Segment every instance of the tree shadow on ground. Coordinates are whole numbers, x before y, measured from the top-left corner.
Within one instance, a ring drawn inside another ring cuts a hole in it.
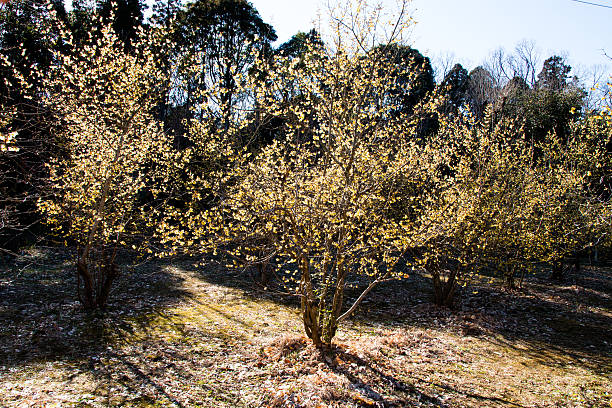
[[[156,396],[173,406],[191,406],[177,391],[186,384],[198,383],[194,392],[203,400],[212,394],[234,407],[241,397],[233,381],[213,380],[202,382],[202,373],[225,373],[215,367],[229,358],[226,352],[240,349],[250,340],[239,331],[249,329],[249,323],[212,302],[200,302],[203,298],[185,290],[184,280],[195,278],[195,293],[211,284],[240,290],[237,297],[267,300],[297,307],[298,298],[273,281],[266,286],[257,283],[257,272],[252,270],[233,270],[209,266],[194,266],[198,260],[190,259],[171,262],[154,262],[124,269],[124,273],[113,294],[107,311],[96,315],[84,313],[74,297],[75,277],[70,258],[47,256],[37,266],[31,267],[32,260],[14,264],[12,269],[0,271],[0,371],[34,362],[69,361],[80,367],[81,372],[92,373],[99,379],[98,386],[104,388],[110,405],[137,404],[137,400],[123,401],[112,395],[111,388],[122,388],[146,405],[145,399]],[[454,331],[461,335],[479,336],[509,348],[514,348],[551,367],[559,363],[559,355],[565,355],[567,362],[597,371],[605,369],[611,327],[609,315],[610,270],[586,268],[580,278],[562,285],[549,283],[542,275],[527,278],[524,291],[511,292],[477,282],[465,289],[454,310],[434,307],[430,302],[431,291],[427,277],[415,274],[405,281],[385,283],[373,291],[351,320],[353,324],[406,328],[417,327]],[[337,347],[335,356],[327,366],[346,378],[357,392],[382,406],[419,406],[444,406],[444,400],[435,396],[441,393],[461,395],[484,404],[514,404],[501,399],[463,392],[451,385],[428,383],[439,392],[434,395],[402,380],[386,372],[384,368]],[[189,327],[189,319],[175,318],[166,308],[186,299],[196,307],[196,311],[214,315],[236,329],[226,333],[217,328]],[[347,291],[347,304],[359,294],[356,288]],[[232,357],[237,366],[244,365],[244,354]],[[394,401],[384,397],[380,387],[392,391]],[[160,331],[174,332],[173,337],[160,337]],[[182,267],[183,273],[172,272],[172,265]],[[167,384],[170,376],[176,376],[176,384]],[[258,346],[248,346],[251,353]]]
[[[197,277],[208,283],[240,290],[248,298],[269,300],[282,305],[299,307],[300,303],[299,297],[287,287],[281,284],[282,279],[291,276],[282,270],[271,272],[270,279],[263,283],[261,277],[258,267],[232,268],[227,268],[221,265],[217,259],[208,259],[205,264],[197,269]]]
[[[222,401],[231,406],[240,406],[235,384],[210,381],[203,381],[203,373],[216,366],[218,358],[200,350],[195,351],[187,344],[179,344],[179,342],[160,343],[158,339],[142,339],[136,344],[106,351],[100,358],[80,367],[81,372],[92,372],[96,379],[97,387],[93,393],[104,397],[106,406],[169,406],[181,408],[203,403],[208,396],[218,402]],[[189,337],[195,336],[213,342],[223,342],[223,339],[211,339],[211,333],[197,333],[189,332]],[[190,392],[186,394],[184,390],[188,385]]]
[[[612,275],[609,267],[583,267],[579,273],[568,275],[563,283],[549,280],[549,270],[541,270],[525,279],[522,290],[507,290],[500,284],[492,285],[484,282],[487,277],[476,280],[460,291],[453,309],[442,308],[432,305],[432,285],[427,277],[413,272],[408,279],[381,284],[371,292],[354,314],[352,321],[365,325],[385,324],[416,327],[450,329],[461,335],[486,336],[508,346],[519,341],[525,353],[532,349],[532,357],[542,363],[554,366],[558,363],[557,355],[566,355],[573,363],[590,368],[602,367],[601,360],[611,358],[612,319],[611,315]],[[204,268],[198,271],[198,276],[207,282],[241,290],[247,296],[266,299],[299,308],[299,298],[291,294],[275,279],[264,285],[259,283],[257,269],[231,270],[220,268]],[[345,304],[351,304],[366,284],[355,278],[356,288],[346,290]]]
[[[172,303],[188,295],[181,288],[181,278],[169,272],[159,263],[146,263],[136,266],[124,266],[110,297],[108,307],[103,311],[85,312],[76,298],[76,277],[74,265],[69,252],[52,248],[39,251],[35,254],[27,254],[13,261],[8,268],[0,269],[0,366],[9,367],[34,362],[64,360],[85,360],[98,354],[108,346],[120,328],[129,326],[126,319]]]
[[[332,371],[345,377],[350,381],[352,388],[360,393],[365,399],[369,399],[375,406],[386,407],[425,406],[447,407],[444,401],[436,396],[423,392],[413,384],[409,384],[385,372],[371,363],[356,355],[347,351],[340,347],[335,347],[327,352],[331,357],[326,356],[325,360],[326,364]],[[423,381],[420,381],[441,391],[460,395],[484,403],[500,403],[510,407],[522,407],[522,405],[498,397],[481,395],[469,392],[461,391],[449,385]],[[394,398],[385,398],[381,393],[391,394]]]
[[[326,352],[324,360],[328,368],[334,372],[343,376],[351,383],[350,387],[362,395],[365,401],[380,407],[392,407],[415,406],[429,406],[444,407],[443,401],[436,397],[427,394],[417,389],[414,385],[408,384],[382,371],[371,363],[337,346]],[[393,393],[393,398],[386,398],[381,394],[384,390],[386,394]]]
[[[610,297],[612,293],[612,273],[607,268],[584,268],[579,277],[560,283],[547,279],[548,271],[542,271],[537,275],[526,278],[523,289],[511,291],[501,287],[475,281],[462,290],[453,309],[437,307],[430,303],[432,293],[427,277],[417,274],[404,282],[392,282],[372,294],[355,316],[355,320],[367,324],[373,322],[392,322],[426,328],[443,328],[453,330],[462,335],[484,336],[501,345],[513,348],[515,343],[520,343],[522,352],[526,352],[541,363],[555,366],[559,364],[559,356],[564,356],[568,363],[601,370],[605,364],[600,360],[611,359],[612,319]]]

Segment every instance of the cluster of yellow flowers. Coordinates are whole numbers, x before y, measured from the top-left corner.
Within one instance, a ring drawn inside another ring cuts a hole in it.
[[[18,147],[15,143],[15,139],[19,132],[13,131],[15,132],[10,132],[5,134],[0,132],[0,153],[11,152],[15,152],[20,151]]]
[[[440,112],[443,97],[432,95],[409,112],[402,112],[394,96],[401,87],[410,87],[412,71],[401,72],[402,82],[388,72],[398,71],[384,51],[393,50],[397,34],[381,45],[370,38],[378,28],[377,9],[368,10],[358,1],[353,12],[339,8],[342,15],[334,19],[333,46],[310,43],[300,56],[277,55],[257,62],[259,71],[266,73],[265,79],[242,77],[240,82],[256,99],[257,115],[241,117],[235,132],[251,129],[254,118],[283,117],[282,132],[255,152],[234,143],[240,137],[227,132],[216,132],[200,121],[192,123],[192,133],[196,135],[193,151],[207,163],[186,188],[198,204],[204,190],[216,198],[211,206],[194,205],[173,214],[175,219],[164,224],[163,234],[178,247],[189,245],[202,252],[224,248],[235,262],[244,264],[271,263],[281,271],[286,289],[301,296],[305,332],[317,345],[331,342],[339,323],[348,317],[367,293],[384,280],[405,277],[412,270],[421,269],[433,276],[437,302],[449,303],[458,284],[464,284],[471,275],[485,267],[500,271],[511,283],[517,271],[526,271],[537,263],[561,260],[609,235],[610,200],[587,189],[596,162],[609,170],[610,159],[601,132],[591,139],[576,130],[572,139],[560,144],[553,134],[539,144],[525,138],[520,121],[477,122],[468,114],[444,118]],[[344,290],[356,276],[362,276],[362,294],[345,308]],[[439,129],[424,134],[423,121],[436,116]],[[409,23],[404,14],[395,23],[400,34]]]
[[[77,56],[64,56],[47,76],[47,105],[56,107],[65,124],[59,131],[69,157],[49,164],[53,194],[40,201],[40,208],[58,231],[79,243],[82,262],[92,262],[92,255],[122,246],[141,247],[153,237],[164,246],[158,253],[173,254],[180,250],[207,254],[222,250],[242,264],[271,263],[282,271],[286,288],[300,296],[306,334],[318,345],[330,343],[337,329],[376,285],[387,280],[406,277],[411,270],[422,269],[433,276],[438,302],[449,302],[457,286],[483,267],[498,269],[509,277],[539,261],[557,261],[609,234],[610,200],[597,189],[595,176],[612,168],[605,146],[610,130],[609,115],[574,130],[572,139],[561,143],[552,135],[540,144],[525,139],[519,122],[509,121],[476,123],[468,113],[446,118],[440,113],[444,98],[434,94],[409,110],[402,110],[396,94],[408,91],[416,72],[396,66],[387,53],[394,52],[411,22],[407,12],[407,1],[400,1],[397,17],[389,26],[378,8],[369,8],[364,1],[354,1],[332,14],[331,43],[307,43],[301,55],[268,54],[255,61],[258,76],[245,69],[234,72],[237,91],[252,98],[237,106],[225,101],[221,83],[203,89],[188,131],[190,144],[180,151],[153,113],[159,100],[159,84],[166,82],[150,44],[164,39],[156,30],[142,35],[133,52],[127,52],[109,27]],[[244,135],[257,127],[261,118],[282,118],[280,129],[272,140],[255,147]],[[344,289],[354,283],[363,283],[361,294],[346,307]],[[192,71],[205,71],[202,55],[188,58]],[[169,206],[172,189],[181,189],[181,198]],[[438,128],[423,125],[434,117]],[[221,121],[211,112],[224,113]]]

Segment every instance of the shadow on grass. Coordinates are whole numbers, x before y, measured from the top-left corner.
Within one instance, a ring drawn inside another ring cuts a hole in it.
[[[105,381],[100,382],[100,386],[105,386],[110,388],[111,384],[116,383],[115,388],[119,383],[134,395],[140,395],[144,387],[148,387],[154,390],[157,396],[155,399],[149,396],[139,396],[136,401],[129,401],[131,403],[139,403],[146,406],[155,404],[157,399],[167,400],[171,405],[180,408],[186,407],[170,393],[169,393],[161,383],[149,373],[143,371],[139,365],[129,360],[127,356],[110,351],[109,356],[113,358],[115,362],[112,367],[105,367]],[[110,406],[119,403],[126,403],[127,401],[112,401],[110,389],[107,394],[107,404]],[[118,381],[114,381],[110,375],[111,372],[121,372],[128,373],[131,375],[123,374]]]
[[[181,278],[167,271],[162,264],[154,262],[133,267],[122,267],[122,272],[112,292],[106,311],[85,312],[76,298],[76,278],[74,265],[69,255],[57,249],[49,249],[35,255],[28,255],[16,260],[7,268],[0,270],[0,365],[2,369],[32,362],[55,361],[61,360],[72,361],[85,360],[100,353],[108,347],[121,329],[129,330],[128,318],[171,304],[189,295],[181,289]]]
[[[509,291],[501,287],[475,282],[462,290],[453,310],[437,307],[430,303],[431,289],[426,277],[416,274],[404,282],[392,282],[374,292],[354,318],[363,324],[382,322],[429,328],[444,328],[456,331],[460,334],[483,335],[491,341],[515,349],[515,343],[521,344],[520,350],[539,362],[551,366],[558,366],[560,360],[599,371],[607,365],[601,361],[612,358],[612,314],[610,298],[612,291],[612,273],[607,268],[584,268],[579,276],[560,283],[552,282],[547,278],[548,272],[544,271],[537,275],[526,278],[523,290]]]
[[[431,285],[427,277],[414,272],[407,280],[388,282],[380,285],[372,291],[357,310],[351,321],[364,325],[384,325],[450,329],[462,335],[486,335],[494,342],[502,342],[509,348],[516,342],[522,343],[522,350],[541,363],[556,366],[561,355],[568,362],[593,369],[604,366],[600,360],[611,358],[612,320],[612,273],[609,268],[597,267],[583,267],[579,273],[567,276],[565,282],[553,282],[548,279],[549,271],[541,270],[535,275],[525,277],[524,290],[509,291],[500,286],[475,282],[463,289],[459,295],[454,309],[438,308],[431,304],[432,294]],[[207,268],[198,271],[199,278],[213,284],[239,289],[250,297],[267,299],[279,303],[299,307],[299,298],[286,293],[285,289],[271,281],[265,287],[258,283],[256,270],[232,271],[221,269]],[[356,280],[357,289],[347,289],[345,295],[347,305],[358,296],[365,285]]]
[[[387,407],[408,406],[417,403],[422,403],[428,406],[444,407],[443,401],[436,397],[427,394],[417,389],[414,385],[408,384],[390,375],[386,374],[378,368],[369,362],[353,354],[346,351],[339,347],[334,347],[324,359],[325,363],[332,371],[345,377],[351,384],[351,388],[359,393],[364,397],[372,401],[376,406]],[[392,400],[386,399],[376,388],[382,387],[386,388],[385,394],[391,393],[396,397]]]
[[[239,329],[251,327],[248,323],[210,303],[203,303],[182,288],[186,274],[173,273],[165,262],[155,262],[125,269],[113,292],[107,311],[96,315],[84,313],[74,296],[75,280],[74,268],[68,258],[45,255],[44,261],[16,263],[11,268],[0,271],[0,371],[37,361],[72,361],[107,378],[100,383],[107,387],[119,383],[135,392],[145,386],[174,406],[182,404],[163,383],[164,370],[172,369],[186,382],[197,381],[197,375],[182,368],[164,366],[163,361],[190,361],[190,356],[172,356],[171,350],[163,351],[150,362],[143,347],[154,342],[154,338],[138,338],[133,345],[136,356],[129,356],[113,346],[119,340],[129,339],[135,332],[146,333],[153,327],[174,331],[175,341],[199,341],[209,338],[215,343],[247,341],[237,333],[195,332],[163,309],[184,299],[190,299],[202,313],[218,316]],[[602,371],[606,365],[599,360],[609,359],[612,322],[610,316],[610,269],[585,268],[581,274],[566,284],[549,283],[543,276],[528,277],[523,292],[509,292],[493,286],[476,284],[464,289],[455,310],[436,308],[430,304],[431,289],[426,277],[414,274],[405,281],[385,283],[376,288],[358,310],[352,321],[365,325],[439,328],[460,331],[465,325],[476,326],[474,333],[506,347],[518,349],[540,362],[552,366],[559,364],[559,356],[564,356],[565,362]],[[354,366],[332,363],[330,367],[346,377],[360,393],[375,401],[392,406],[375,387],[388,387],[408,401],[416,401],[442,407],[443,401],[399,380],[355,356],[339,350],[340,358],[368,371],[370,381],[363,381]],[[204,283],[239,289],[242,297],[269,300],[281,304],[297,306],[299,299],[286,293],[282,287],[272,282],[266,287],[257,283],[256,271],[233,271],[218,267],[192,267],[193,261],[184,261],[190,276]],[[431,384],[441,389],[478,400],[511,404],[507,401],[467,394],[446,385]],[[232,399],[232,394],[215,384],[204,384],[205,391]],[[112,357],[114,362],[96,370],[100,357]],[[359,294],[357,288],[346,292],[347,304]],[[127,373],[125,378],[110,378],[118,372]],[[198,356],[208,360],[212,355]]]
[[[278,283],[284,278],[288,278],[290,274],[285,274],[281,271],[273,272],[268,282],[262,283],[257,268],[253,267],[238,269],[229,269],[221,266],[215,261],[210,261],[206,266],[197,269],[197,277],[207,283],[239,290],[248,298],[272,301],[276,303],[288,306],[299,307],[300,303],[299,297],[293,293],[289,293],[289,289]]]
[[[325,358],[326,365],[333,371],[344,376],[351,384],[351,388],[355,390],[378,406],[384,407],[415,406],[424,406],[447,407],[444,401],[437,397],[419,390],[415,385],[409,384],[393,376],[386,373],[371,363],[336,346],[330,353],[332,358]],[[523,407],[522,405],[497,397],[481,395],[469,392],[462,391],[448,385],[429,382],[420,381],[444,392],[460,395],[478,401],[482,404],[491,403],[500,403],[512,407]],[[393,398],[385,398],[382,391],[387,395],[392,394]],[[375,391],[382,388],[383,390]]]
[[[229,354],[234,353],[239,357],[240,353],[234,350],[237,345],[246,343],[247,339],[239,333],[228,334],[216,327],[190,326],[184,316],[160,307],[149,312],[135,316],[127,316],[121,324],[115,323],[108,335],[116,340],[110,343],[115,345],[104,350],[87,364],[81,366],[81,371],[92,373],[96,379],[97,389],[94,394],[105,396],[107,406],[153,406],[190,407],[196,402],[202,406],[218,406],[203,404],[210,399],[217,403],[221,402],[226,406],[236,407],[243,406],[240,399],[240,388],[235,382],[226,382],[207,379],[207,374],[223,372]],[[223,317],[230,324],[235,324],[239,319]]]

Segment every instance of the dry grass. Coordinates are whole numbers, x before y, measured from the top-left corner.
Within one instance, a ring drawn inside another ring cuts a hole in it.
[[[530,279],[525,292],[508,293],[478,284],[468,289],[453,312],[429,305],[426,282],[418,276],[379,289],[350,323],[340,329],[334,349],[323,352],[316,349],[303,337],[299,314],[292,300],[272,291],[257,290],[250,275],[197,267],[186,261],[166,265],[151,263],[127,270],[107,312],[98,316],[85,315],[73,299],[73,275],[68,258],[49,251],[26,257],[0,272],[0,407],[111,407],[408,407],[413,406],[480,407],[610,407],[611,278],[609,269],[588,269],[564,285],[552,287],[545,280]]]

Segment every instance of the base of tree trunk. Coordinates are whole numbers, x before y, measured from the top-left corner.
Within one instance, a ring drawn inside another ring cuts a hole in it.
[[[258,277],[259,284],[266,286],[270,281],[272,274],[272,269],[269,263],[261,263],[257,265]]]
[[[455,295],[457,287],[457,272],[452,272],[446,281],[442,280],[439,273],[434,273],[432,279],[434,290],[434,303],[438,306],[447,307],[451,308],[453,305],[455,299]]]
[[[90,270],[89,265],[82,260],[79,260],[76,265],[77,271],[77,292],[81,303],[86,310],[100,310],[106,307],[112,286],[119,273],[119,267],[113,262],[100,268],[99,275],[94,277]],[[84,285],[81,288],[81,279]]]
[[[514,275],[515,274],[509,274],[505,276],[505,285],[507,289],[513,290],[517,289],[516,281]]]
[[[552,270],[550,277],[551,280],[560,282],[564,280],[563,267],[562,263],[558,263],[553,265]]]

